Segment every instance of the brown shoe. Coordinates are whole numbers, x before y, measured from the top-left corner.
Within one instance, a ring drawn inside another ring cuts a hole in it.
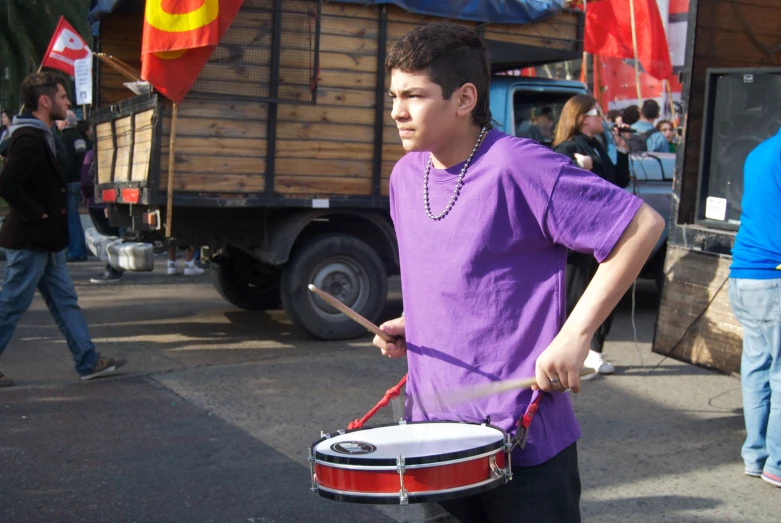
[[[0,374],[0,388],[5,388],[14,386],[14,381],[1,373]]]
[[[109,375],[115,372],[119,368],[126,364],[126,360],[124,359],[115,360],[111,358],[107,358],[100,356],[96,365],[92,371],[88,374],[81,376],[81,380],[89,380],[100,377]]]

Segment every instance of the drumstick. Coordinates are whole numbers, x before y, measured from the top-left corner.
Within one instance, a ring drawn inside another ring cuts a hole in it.
[[[471,400],[493,395],[509,391],[527,389],[537,384],[536,377],[519,379],[498,381],[475,387],[468,387],[455,392],[455,393],[448,395],[447,400],[451,402],[455,402]],[[581,377],[594,373],[594,369],[583,367],[580,372]]]
[[[382,330],[374,324],[329,294],[319,289],[314,284],[308,285],[308,289],[316,294],[330,305],[344,314],[359,324],[385,341],[391,343],[395,340],[393,337]]]

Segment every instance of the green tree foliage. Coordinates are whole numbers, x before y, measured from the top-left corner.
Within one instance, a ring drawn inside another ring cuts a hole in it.
[[[0,102],[5,101],[14,107],[18,104],[18,94],[19,86],[26,75],[36,71],[40,65],[44,54],[53,35],[60,16],[64,16],[91,46],[91,39],[87,17],[89,6],[89,0],[0,0]]]

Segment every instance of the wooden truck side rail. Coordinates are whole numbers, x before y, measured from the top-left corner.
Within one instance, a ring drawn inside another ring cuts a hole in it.
[[[310,207],[326,200],[328,207],[387,208],[388,182],[393,165],[404,153],[391,113],[383,62],[389,47],[414,27],[441,19],[411,14],[394,6],[363,6],[349,3],[305,1],[247,0],[178,111],[174,183],[174,207]],[[547,20],[527,25],[463,23],[481,31],[495,54],[517,62],[519,56],[525,56],[527,64],[556,53],[575,57],[581,52],[582,12],[565,11]],[[167,188],[167,174],[171,103],[159,96],[156,107],[156,127],[150,167],[145,181],[106,170],[117,168],[107,158],[118,157],[120,169],[124,166],[123,138],[109,135],[107,125],[97,130],[100,184],[139,182],[140,192],[138,203],[164,207]],[[100,50],[138,67],[143,20],[141,11],[133,14],[112,14],[101,20]],[[104,114],[130,92],[122,86],[123,78],[105,66],[99,72],[100,119],[112,119],[124,133],[123,120]],[[301,58],[315,45],[309,38],[317,37],[315,82],[310,86],[315,103],[272,100],[273,90],[297,89],[305,99],[308,86],[301,86],[301,70],[312,65]],[[258,84],[271,83],[267,98],[232,95],[237,88]],[[298,13],[311,13],[320,8],[319,31],[303,32]],[[274,67],[278,67],[278,86],[274,81]]]

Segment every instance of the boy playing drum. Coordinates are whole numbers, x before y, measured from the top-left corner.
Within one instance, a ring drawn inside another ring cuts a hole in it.
[[[447,420],[490,423],[510,431],[531,400],[532,391],[509,392],[463,404],[448,403],[441,394],[449,390],[535,375],[544,394],[523,450],[513,454],[513,481],[483,494],[441,503],[442,507],[461,521],[536,521],[573,523],[579,520],[580,483],[575,442],[581,434],[566,390],[580,391],[579,374],[595,331],[634,280],[663,230],[664,220],[639,199],[577,167],[566,158],[530,140],[512,137],[490,127],[489,90],[490,69],[485,44],[475,32],[459,25],[443,23],[419,27],[394,44],[384,64],[391,77],[392,115],[407,153],[395,166],[390,180],[390,208],[398,240],[405,316],[382,324],[382,329],[398,339],[389,344],[376,337],[374,342],[388,358],[408,357],[406,416],[412,421]],[[602,265],[566,322],[564,280],[567,249],[593,254]],[[433,522],[435,507],[425,508],[426,517]]]

